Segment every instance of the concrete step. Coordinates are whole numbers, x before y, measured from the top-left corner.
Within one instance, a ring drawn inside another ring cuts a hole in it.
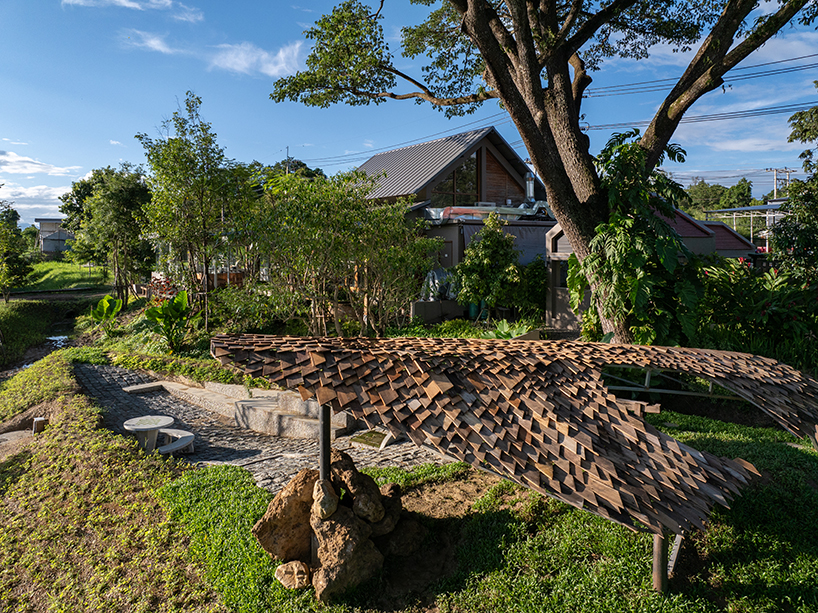
[[[205,389],[169,381],[163,381],[156,384],[146,384],[122,389],[130,393],[145,393],[156,390],[159,386],[175,397],[226,417],[237,426],[272,435],[290,438],[319,438],[319,404],[313,400],[304,401],[295,392],[272,390],[253,390],[250,398],[244,386],[207,383]],[[331,416],[331,439],[357,429],[357,422],[350,414],[342,413]]]

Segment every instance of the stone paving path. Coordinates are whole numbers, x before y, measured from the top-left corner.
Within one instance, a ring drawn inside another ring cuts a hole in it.
[[[137,395],[125,393],[121,388],[154,381],[149,376],[110,365],[74,364],[77,379],[87,394],[95,399],[104,410],[104,425],[116,433],[131,435],[122,429],[122,424],[130,418],[152,414],[170,415],[176,420],[173,427],[189,431],[195,434],[195,453],[182,456],[190,462],[207,465],[222,464],[235,464],[251,472],[260,487],[276,492],[303,468],[318,468],[318,446],[316,440],[290,439],[267,435],[234,426],[221,416],[175,398],[166,392],[160,391]],[[358,466],[393,466],[409,468],[422,463],[440,463],[445,461],[440,454],[416,446],[409,440],[391,444],[381,451],[353,447],[348,436],[336,438],[332,445],[350,454]]]

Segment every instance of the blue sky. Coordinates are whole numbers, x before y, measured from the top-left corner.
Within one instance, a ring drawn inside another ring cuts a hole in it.
[[[451,121],[428,105],[394,101],[379,106],[314,109],[291,103],[276,104],[269,99],[273,80],[302,68],[310,47],[302,32],[333,6],[334,2],[274,2],[175,0],[1,0],[0,5],[0,180],[0,198],[13,201],[25,225],[37,218],[59,216],[57,198],[94,169],[127,161],[143,165],[145,156],[134,134],[144,132],[153,138],[190,89],[203,98],[202,117],[211,124],[228,156],[243,162],[257,161],[272,164],[289,154],[332,173],[359,165],[371,152],[493,124],[526,157],[517,134],[495,103],[488,103],[475,115]],[[729,185],[747,176],[757,196],[772,190],[770,167],[800,169],[798,155],[804,146],[787,143],[787,113],[684,124],[673,139],[689,152],[686,164],[669,168],[684,185],[694,177]],[[747,60],[736,76],[798,68],[792,72],[740,80],[729,77],[724,91],[709,93],[692,108],[689,117],[818,103],[818,93],[812,83],[818,76],[818,34],[811,29],[790,28]],[[663,97],[663,91],[644,94],[607,95],[586,99],[584,108],[594,151],[598,151],[615,129],[595,129],[599,126],[648,120]],[[658,48],[648,61],[609,61],[595,77],[589,93],[611,94],[605,87],[671,78],[680,74],[689,56]],[[397,56],[400,26],[421,22],[425,11],[404,1],[386,0],[383,26]],[[421,63],[398,58],[399,67],[419,76]]]

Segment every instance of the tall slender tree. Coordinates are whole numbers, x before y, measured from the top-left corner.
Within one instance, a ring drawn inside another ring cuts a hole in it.
[[[188,91],[183,108],[174,112],[172,117],[162,123],[162,137],[154,139],[143,133],[135,135],[144,147],[151,172],[148,179],[152,192],[152,200],[145,206],[148,228],[152,235],[168,244],[187,264],[183,270],[185,284],[193,291],[200,284],[202,291],[206,292],[211,265],[222,242],[223,223],[231,201],[231,176],[229,172],[230,162],[219,145],[210,124],[204,121],[200,114],[201,98]]]
[[[31,271],[31,266],[25,257],[26,245],[18,226],[19,214],[12,206],[12,202],[0,199],[0,291],[5,302],[8,303],[11,289],[16,286],[22,284]]]

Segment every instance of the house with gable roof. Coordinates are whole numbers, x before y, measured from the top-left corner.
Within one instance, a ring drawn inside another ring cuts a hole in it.
[[[579,319],[570,309],[566,282],[568,258],[573,250],[560,225],[548,214],[544,185],[494,127],[488,127],[384,152],[374,156],[358,168],[371,176],[380,176],[378,185],[369,197],[373,199],[394,201],[402,197],[414,197],[409,215],[429,221],[427,235],[443,237],[444,246],[439,255],[440,267],[444,269],[459,264],[473,236],[483,227],[483,220],[494,211],[507,222],[504,231],[515,236],[515,246],[520,253],[520,263],[527,264],[540,255],[550,268],[550,289],[546,324],[555,329],[579,329]],[[701,222],[677,209],[674,219],[664,219],[677,231],[690,251],[697,254],[717,253],[726,257],[747,257],[756,250],[752,243],[721,222]],[[463,308],[453,301],[437,301],[450,304],[415,305],[415,313],[430,321],[463,315]]]
[[[428,236],[442,236],[445,245],[440,255],[440,267],[448,268],[459,263],[472,237],[482,226],[482,220],[492,212],[497,212],[507,223],[505,230],[516,237],[516,246],[521,252],[521,263],[528,263],[538,255],[545,257],[545,233],[554,225],[555,221],[546,215],[544,185],[493,126],[458,134],[377,154],[358,168],[371,176],[381,176],[379,184],[369,197],[373,199],[393,201],[401,197],[414,197],[410,215],[429,220]]]
[[[41,252],[47,257],[54,257],[63,252],[69,249],[66,241],[75,239],[73,234],[62,227],[63,218],[35,218],[35,223],[39,224],[38,243]]]

